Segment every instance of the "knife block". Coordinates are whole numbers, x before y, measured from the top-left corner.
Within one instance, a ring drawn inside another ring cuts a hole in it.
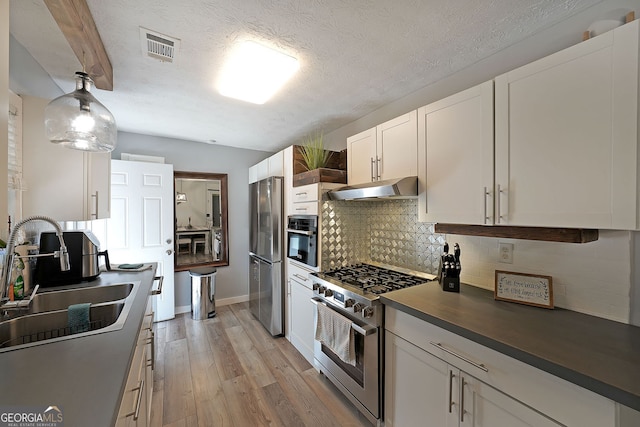
[[[448,255],[442,255],[440,258],[438,273],[438,281],[442,287],[443,291],[454,292],[460,292],[460,267],[458,262],[458,269],[446,269],[442,266],[445,262],[445,257]]]
[[[443,277],[441,281],[440,281],[443,291],[454,292],[460,292],[460,278],[458,277]]]

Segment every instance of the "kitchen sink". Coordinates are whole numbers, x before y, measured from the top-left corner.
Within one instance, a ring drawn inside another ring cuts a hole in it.
[[[133,283],[118,284],[92,287],[57,291],[37,293],[34,297],[29,308],[28,313],[39,313],[48,311],[65,310],[71,305],[75,304],[84,303],[100,304],[105,302],[122,300],[129,296],[133,288]]]
[[[0,353],[68,339],[74,339],[96,334],[120,330],[124,325],[139,287],[139,282],[133,282],[53,291],[35,294],[28,311],[14,311],[16,317],[0,322]],[[81,330],[75,330],[68,326],[68,306],[81,303],[91,303],[88,328]]]
[[[118,323],[124,323],[124,319],[120,322],[119,321],[126,303],[122,302],[94,305],[90,306],[90,322],[88,331],[82,331],[68,327],[68,317],[67,310],[60,310],[22,316],[0,323],[0,352],[17,346],[22,347],[32,344],[79,337],[101,332],[106,332],[106,330],[120,329],[122,325]]]

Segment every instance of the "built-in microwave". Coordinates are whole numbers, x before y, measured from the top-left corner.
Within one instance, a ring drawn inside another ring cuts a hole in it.
[[[287,239],[288,243],[287,250],[287,257],[312,267],[317,267],[318,251],[317,239],[318,229],[318,215],[293,215],[288,217],[287,230]]]

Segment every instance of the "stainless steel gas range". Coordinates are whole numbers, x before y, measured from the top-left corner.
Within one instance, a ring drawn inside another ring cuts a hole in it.
[[[361,263],[353,265],[312,274],[313,286],[313,302],[330,308],[335,315],[350,320],[355,352],[355,364],[346,363],[326,345],[318,340],[314,341],[314,363],[316,368],[333,382],[368,420],[380,426],[382,419],[383,356],[384,348],[384,308],[380,300],[380,294],[425,283],[434,276],[375,263]]]

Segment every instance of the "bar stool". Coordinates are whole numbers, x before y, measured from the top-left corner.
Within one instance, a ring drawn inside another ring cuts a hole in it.
[[[204,252],[205,252],[206,238],[204,237],[195,237],[197,238],[193,238],[192,243],[193,241],[193,254],[195,255],[197,251],[198,245],[202,245],[203,251]]]
[[[192,239],[187,237],[179,237],[177,240],[177,252],[179,256],[182,253],[181,248],[181,246],[187,246],[187,250],[186,252],[187,254],[191,253],[192,243]]]

